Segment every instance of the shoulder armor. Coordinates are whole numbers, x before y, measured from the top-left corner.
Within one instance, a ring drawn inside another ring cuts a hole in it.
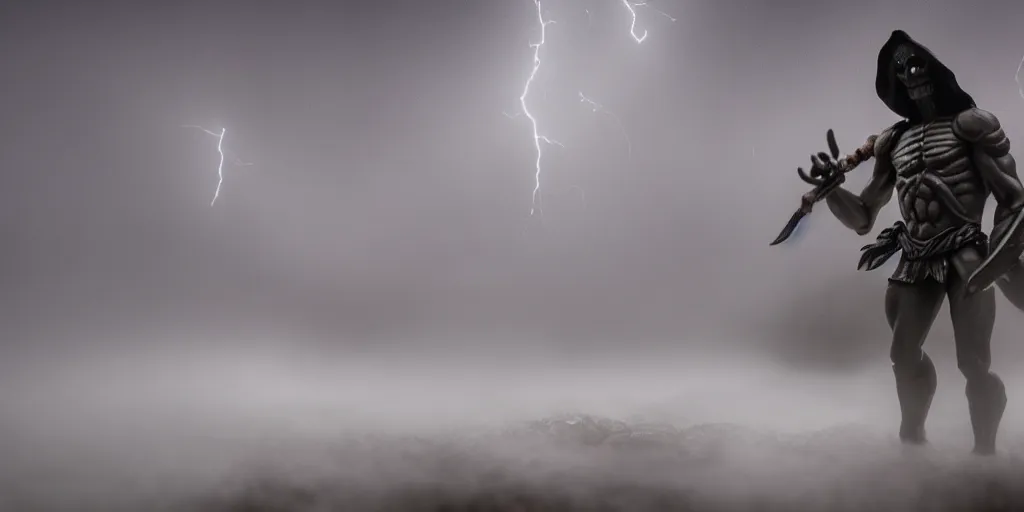
[[[975,143],[1002,131],[1001,124],[994,114],[978,108],[972,108],[962,112],[955,117],[953,123],[953,128],[956,135],[966,141]]]

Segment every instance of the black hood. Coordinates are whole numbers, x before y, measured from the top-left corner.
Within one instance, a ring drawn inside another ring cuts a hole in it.
[[[939,61],[928,49],[910,38],[908,34],[901,30],[895,30],[880,51],[878,57],[876,80],[876,91],[879,98],[897,115],[912,121],[919,118],[916,106],[902,83],[897,76],[897,70],[893,63],[894,53],[901,44],[906,44],[914,47],[918,55],[928,60],[929,74],[934,89],[933,96],[939,116],[951,116],[976,106],[971,96],[961,89],[953,72]]]

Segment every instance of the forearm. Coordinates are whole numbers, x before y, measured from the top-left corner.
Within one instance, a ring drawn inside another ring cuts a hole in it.
[[[870,210],[861,197],[843,188],[839,188],[826,197],[826,203],[833,214],[843,225],[860,235],[864,235],[870,232],[874,220]]]
[[[1021,209],[1020,207],[1014,209],[1000,205],[995,208],[995,217],[992,226],[992,233],[990,237],[993,240],[1002,240],[1002,237],[1010,228]]]

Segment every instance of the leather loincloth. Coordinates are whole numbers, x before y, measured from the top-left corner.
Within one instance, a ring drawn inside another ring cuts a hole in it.
[[[904,222],[898,220],[893,226],[882,231],[878,236],[875,243],[863,247],[858,269],[873,270],[882,265],[897,252],[902,252],[898,266],[889,280],[906,283],[917,283],[930,278],[945,284],[949,270],[949,258],[959,250],[968,247],[975,247],[984,258],[988,250],[988,238],[979,224],[967,224],[957,227],[952,227],[927,240],[919,240],[910,235]]]

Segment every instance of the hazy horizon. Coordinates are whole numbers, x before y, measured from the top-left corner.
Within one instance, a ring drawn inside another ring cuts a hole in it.
[[[562,144],[543,147],[542,214],[531,216],[535,157],[530,122],[517,111],[540,28],[532,1],[259,2],[65,2],[40,0],[0,6],[0,57],[10,78],[2,100],[0,216],[6,241],[0,278],[0,445],[16,450],[25,465],[7,471],[4,486],[18,486],[35,471],[138,473],[229,467],[266,438],[320,439],[350,429],[427,431],[437,426],[525,420],[568,411],[616,417],[650,414],[681,425],[720,421],[784,431],[860,422],[888,432],[897,417],[882,302],[888,271],[857,272],[858,249],[899,216],[894,204],[886,208],[870,238],[857,237],[822,209],[784,246],[768,247],[807,189],[794,171],[825,146],[825,130],[833,128],[847,152],[897,120],[874,94],[876,54],[893,29],[902,29],[935,52],[979,104],[999,117],[1012,141],[1024,140],[1024,96],[1015,77],[1024,49],[1017,25],[1024,7],[1012,2],[733,2],[660,0],[636,8],[639,45],[630,34],[631,15],[621,2],[546,0],[547,36],[528,105],[543,134]],[[945,307],[926,345],[941,372],[933,428],[967,447],[967,412]],[[1020,410],[1024,315],[1001,299],[993,347],[996,368],[1008,381],[1007,440],[1024,434]],[[215,205],[217,138],[187,125],[225,131],[225,182]],[[859,189],[869,172],[865,165],[847,185]]]

